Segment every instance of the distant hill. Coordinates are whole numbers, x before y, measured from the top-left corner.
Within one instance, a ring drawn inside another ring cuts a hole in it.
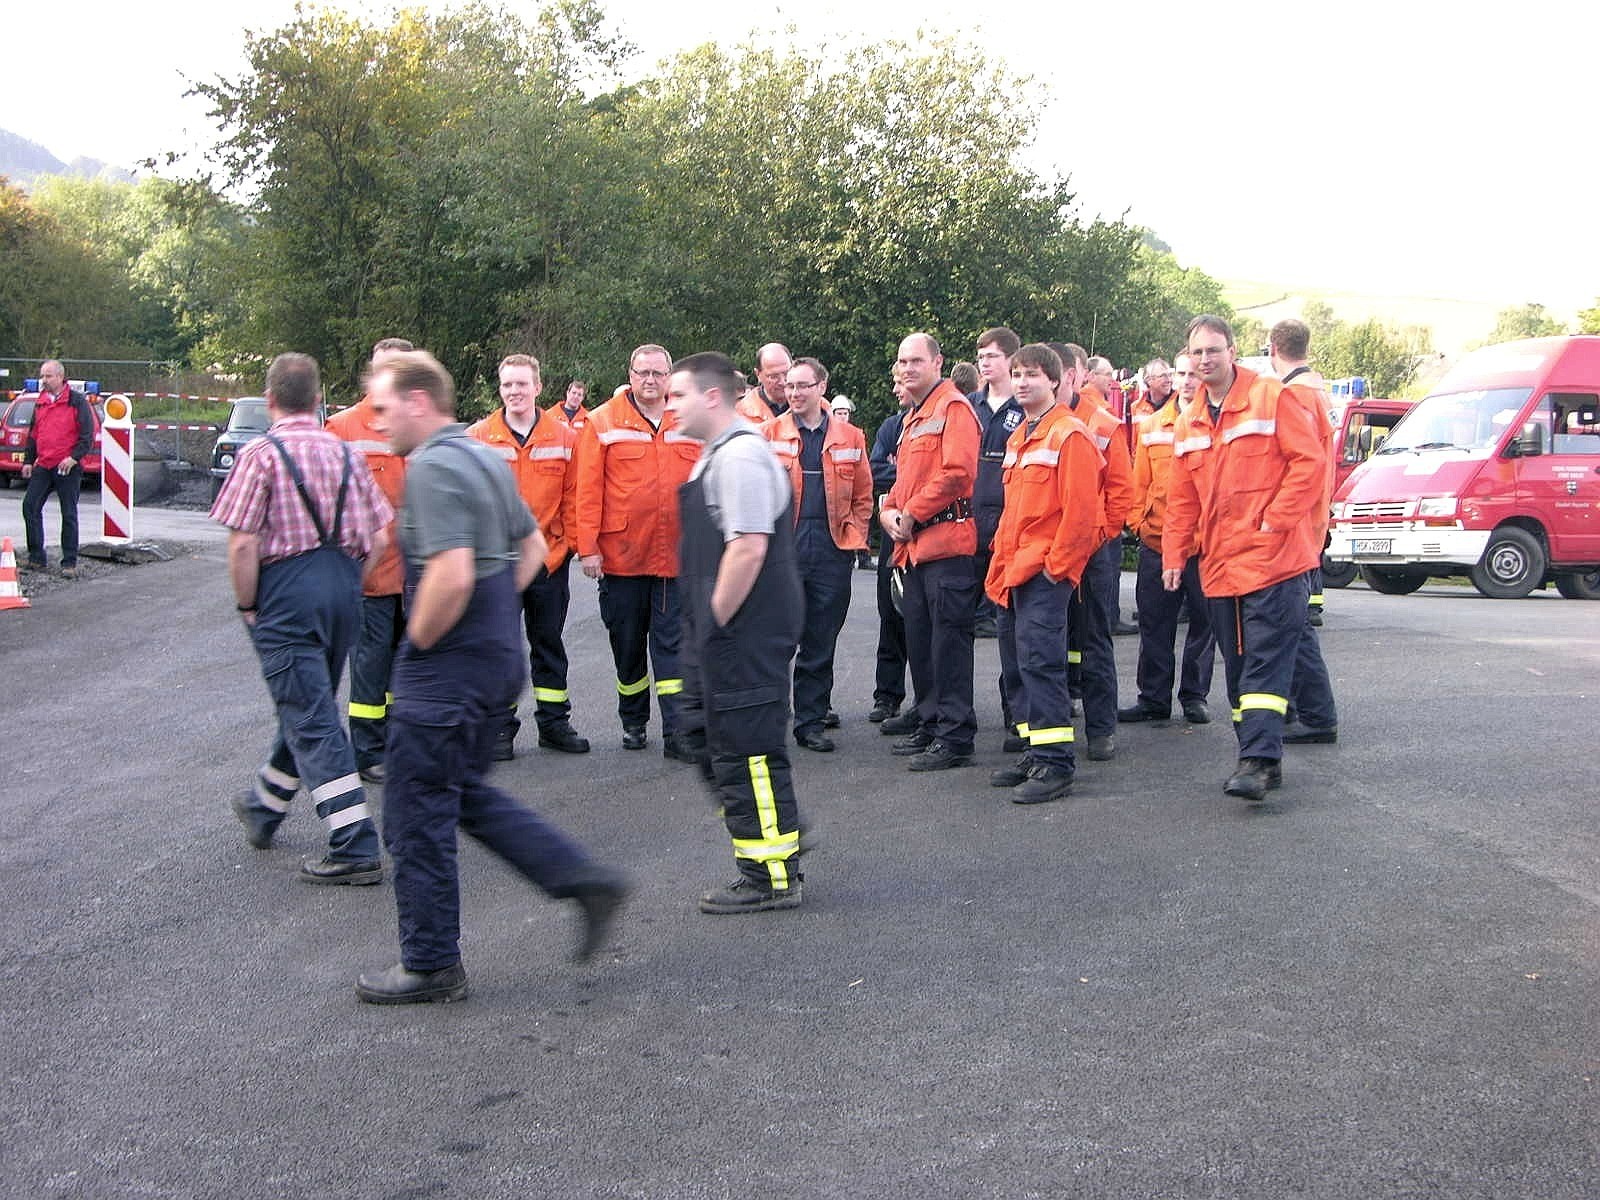
[[[0,129],[0,175],[25,187],[43,175],[69,175],[90,178],[103,178],[130,183],[136,179],[133,173],[95,159],[80,156],[67,163],[62,162],[45,147],[10,131]]]
[[[1451,359],[1490,336],[1500,311],[1525,302],[1524,298],[1511,297],[1502,303],[1434,297],[1397,296],[1303,287],[1259,281],[1237,280],[1223,282],[1224,298],[1241,314],[1253,316],[1268,327],[1280,319],[1299,316],[1307,300],[1317,299],[1328,305],[1337,319],[1358,323],[1374,318],[1391,327],[1424,326],[1431,332],[1434,349]],[[1573,312],[1551,311],[1555,319],[1571,323],[1577,315]]]

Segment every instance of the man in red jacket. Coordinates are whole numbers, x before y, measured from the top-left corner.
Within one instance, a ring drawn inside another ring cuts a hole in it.
[[[900,344],[896,366],[910,399],[898,443],[896,482],[883,503],[879,522],[894,543],[893,562],[904,571],[903,616],[916,705],[902,716],[885,720],[879,728],[886,734],[902,734],[893,753],[909,758],[912,771],[935,771],[969,764],[977,728],[973,702],[973,642],[978,582],[975,572],[977,537],[971,506],[981,440],[977,417],[962,393],[940,375],[943,362],[940,346],[930,334],[909,334]]]
[[[93,413],[83,392],[68,388],[62,363],[48,359],[40,368],[39,396],[27,435],[22,478],[28,482],[23,507],[28,567],[42,571],[47,565],[43,527],[43,506],[52,491],[56,492],[61,518],[62,575],[76,575],[79,533],[77,505],[83,478],[81,460],[92,448],[95,428]]]

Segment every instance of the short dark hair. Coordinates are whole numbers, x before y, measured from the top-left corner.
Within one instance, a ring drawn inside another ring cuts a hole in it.
[[[1059,386],[1063,375],[1063,363],[1059,354],[1050,344],[1034,343],[1019,348],[1012,356],[1012,368],[1036,367],[1043,370],[1047,377],[1055,384]]]
[[[1269,344],[1280,356],[1294,360],[1305,360],[1309,352],[1310,328],[1301,320],[1289,318],[1277,322],[1271,329],[1269,335]]]
[[[406,339],[397,337],[387,337],[380,340],[374,344],[372,351],[374,355],[382,351],[392,351],[409,352],[415,349],[413,343]]]
[[[1225,339],[1226,345],[1231,348],[1235,345],[1234,333],[1230,324],[1222,317],[1212,314],[1202,314],[1193,318],[1186,327],[1185,346],[1189,344],[1195,332],[1201,330],[1208,330],[1222,335]]]
[[[969,362],[962,361],[955,364],[950,371],[950,381],[956,388],[964,394],[970,394],[978,390],[982,384],[982,378],[976,366]]]
[[[1074,343],[1063,343],[1064,347],[1071,360],[1071,365],[1075,368],[1087,368],[1088,355],[1083,347]],[[1062,360],[1064,368],[1068,364],[1065,355]]]
[[[391,374],[396,392],[404,395],[413,391],[422,391],[428,395],[437,412],[453,417],[455,413],[455,392],[452,378],[444,367],[426,351],[400,352],[385,362],[380,370]]]
[[[703,393],[718,389],[726,399],[730,412],[737,396],[740,373],[731,359],[724,353],[709,351],[692,354],[673,362],[672,373],[687,372],[693,377],[696,388]]]
[[[791,368],[798,366],[803,366],[811,369],[816,376],[819,383],[826,385],[829,379],[829,373],[825,366],[815,357],[806,356],[791,361]]]
[[[277,408],[286,413],[309,413],[314,410],[321,394],[320,371],[315,359],[305,354],[290,352],[275,356],[266,373],[265,389]]]
[[[976,349],[980,350],[989,345],[995,345],[1009,358],[1016,353],[1021,344],[1019,336],[1008,327],[993,327],[980,334],[976,342]]]

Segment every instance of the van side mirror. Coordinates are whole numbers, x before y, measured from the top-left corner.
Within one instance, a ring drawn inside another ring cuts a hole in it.
[[[1374,431],[1372,426],[1365,426],[1359,430],[1357,437],[1357,446],[1358,456],[1357,461],[1365,461],[1371,457],[1375,450],[1374,441]]]
[[[1528,422],[1520,434],[1508,446],[1509,457],[1530,457],[1542,455],[1545,451],[1544,442],[1544,426],[1537,422]]]

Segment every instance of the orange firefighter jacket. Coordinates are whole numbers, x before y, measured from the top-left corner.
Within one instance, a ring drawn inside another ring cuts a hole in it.
[[[607,575],[677,577],[680,529],[677,489],[686,481],[701,451],[702,443],[679,432],[671,411],[665,411],[657,429],[639,412],[626,385],[592,412],[578,436],[576,545],[579,556],[600,555]]]
[[[1307,571],[1319,564],[1323,538],[1312,513],[1323,503],[1327,465],[1326,422],[1314,420],[1310,409],[1275,380],[1236,366],[1236,375],[1214,423],[1203,392],[1176,419],[1162,551],[1163,569],[1180,569],[1202,544],[1201,581],[1206,596],[1225,597],[1249,594]]]
[[[760,388],[752,388],[735,405],[735,411],[759,428],[787,414],[787,409],[776,417],[766,400],[764,391]]]
[[[867,533],[873,510],[871,471],[863,431],[853,425],[824,416],[827,423],[822,456],[823,480],[830,532],[837,547],[849,551],[867,549]],[[789,475],[795,498],[794,511],[798,523],[803,485],[800,457],[801,441],[796,419],[791,411],[763,425],[761,430]]]
[[[1101,545],[1099,481],[1105,460],[1086,427],[1058,403],[1045,412],[1031,433],[1026,421],[1008,437],[1003,465],[1005,500],[984,590],[998,605],[1009,606],[1009,592],[1044,570],[1054,580],[1068,580],[1075,588],[1090,557]]]
[[[1121,423],[1097,398],[1101,395],[1097,388],[1087,384],[1078,394],[1077,405],[1070,410],[1088,429],[1105,462],[1101,488],[1101,542],[1120,537],[1134,501],[1131,454]]]
[[[360,402],[328,418],[325,428],[362,454],[380,490],[398,515],[402,506],[406,466],[405,457],[393,453],[386,436],[378,434],[373,428],[374,414],[369,400],[364,397]],[[403,593],[404,570],[395,522],[391,522],[386,531],[389,541],[381,557],[374,563],[369,563],[363,578],[363,594],[369,596],[391,596]]]
[[[883,505],[884,511],[901,510],[922,526],[909,541],[894,543],[893,560],[899,566],[974,554],[977,548],[976,528],[970,512],[981,436],[976,415],[964,397],[948,379],[941,379],[919,405],[905,412],[897,453],[897,478]],[[956,511],[957,505],[966,510],[964,517],[930,523],[930,519]]]
[[[581,430],[587,422],[589,414],[587,409],[581,406],[576,412],[569,415],[565,408],[564,404],[558,401],[545,411],[562,423],[568,425],[575,430]]]
[[[550,410],[539,411],[525,443],[519,445],[502,409],[470,426],[466,433],[494,449],[509,465],[523,500],[536,519],[549,547],[545,563],[552,573],[560,569],[574,548],[577,484],[575,449],[578,435],[574,429],[553,416]]]
[[[1138,420],[1135,427],[1133,469],[1134,502],[1128,516],[1128,525],[1151,550],[1160,553],[1162,546],[1161,536],[1165,522],[1169,480],[1175,437],[1174,430],[1180,411],[1180,397],[1175,390],[1160,408]]]

